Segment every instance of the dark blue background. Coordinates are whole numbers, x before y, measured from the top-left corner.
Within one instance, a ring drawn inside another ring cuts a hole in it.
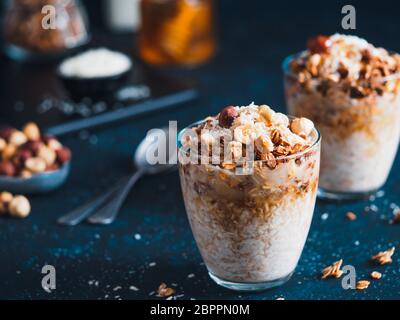
[[[117,221],[112,226],[100,227],[84,224],[71,229],[57,225],[56,219],[131,170],[130,157],[135,147],[150,128],[164,126],[170,120],[177,120],[181,127],[215,112],[227,104],[266,103],[279,110],[284,111],[284,102],[280,62],[289,54],[303,49],[307,38],[313,34],[341,32],[341,7],[345,2],[308,1],[269,3],[265,1],[238,1],[224,0],[219,3],[220,51],[211,63],[195,70],[173,71],[178,74],[191,74],[200,81],[201,98],[197,101],[172,110],[130,121],[107,128],[64,138],[63,142],[72,148],[74,155],[72,173],[67,183],[56,192],[43,196],[32,197],[33,213],[23,221],[0,218],[0,298],[7,299],[36,298],[93,298],[148,299],[161,282],[176,283],[177,294],[187,299],[275,299],[280,296],[289,299],[380,299],[400,298],[400,254],[395,252],[393,264],[383,267],[374,267],[368,261],[371,255],[394,245],[399,249],[400,227],[387,224],[391,214],[390,203],[400,204],[399,175],[399,157],[384,188],[385,196],[372,202],[379,208],[377,212],[364,212],[370,201],[336,204],[329,204],[318,201],[310,234],[296,272],[292,279],[283,286],[263,293],[251,294],[236,293],[219,287],[210,280],[194,242],[185,213],[177,172],[142,179],[131,193]],[[398,7],[395,2],[377,1],[371,3],[363,1],[355,5],[357,10],[357,34],[380,46],[400,52],[399,34],[400,30]],[[355,265],[359,279],[366,278],[375,269],[383,272],[383,279],[373,282],[366,291],[343,290],[338,280],[320,280],[320,269],[341,257],[345,264]],[[54,265],[57,270],[57,289],[51,295],[41,289],[41,267],[46,264]],[[350,222],[343,217],[349,209],[358,214],[358,220]],[[129,36],[119,49],[129,51],[133,44]],[[96,30],[102,29],[97,11],[93,9],[89,11],[97,22]],[[325,211],[329,214],[326,220],[320,218]],[[136,292],[128,289],[132,285],[140,289]],[[141,240],[134,239],[135,234],[141,234]],[[148,266],[153,262],[157,264],[153,267]]]

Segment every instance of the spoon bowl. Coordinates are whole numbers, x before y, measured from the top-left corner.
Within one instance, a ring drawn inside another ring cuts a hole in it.
[[[137,147],[133,159],[134,164],[137,170],[143,171],[146,174],[155,174],[175,168],[177,157],[176,147],[169,151],[171,141],[170,140],[168,128],[162,128],[160,129],[154,129],[150,131]],[[156,160],[165,160],[160,163]],[[175,137],[173,137],[174,141]]]
[[[32,194],[45,193],[56,189],[62,185],[66,180],[69,174],[70,170],[70,160],[57,170],[53,171],[46,172],[34,175],[30,178],[10,177],[0,176],[0,190],[6,190],[9,192],[19,194]]]

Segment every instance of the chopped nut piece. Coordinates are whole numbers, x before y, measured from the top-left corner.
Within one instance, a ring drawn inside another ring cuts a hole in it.
[[[379,253],[373,256],[372,257],[371,259],[381,265],[389,264],[393,261],[392,260],[391,258],[394,253],[395,249],[395,247],[392,247],[392,248],[386,251],[379,252]]]
[[[362,290],[367,289],[370,284],[370,281],[366,280],[361,280],[356,283],[356,289],[358,290]]]
[[[160,297],[167,297],[171,296],[175,294],[175,290],[171,288],[167,287],[167,286],[165,283],[161,283],[159,287],[157,292]]]
[[[272,123],[275,125],[281,125],[285,127],[287,127],[289,124],[289,118],[285,115],[281,113],[274,113],[272,117]]]
[[[291,124],[291,129],[293,133],[299,134],[303,134],[306,136],[308,136],[312,131],[314,127],[314,123],[310,120],[306,118],[297,118],[293,120]]]
[[[377,271],[373,271],[370,276],[372,277],[370,278],[377,280],[381,278],[382,276],[382,274],[381,273]]]
[[[273,151],[274,149],[274,145],[268,135],[260,135],[255,141],[255,146],[259,152],[260,151],[263,154],[269,153]]]
[[[357,217],[355,213],[350,211],[346,213],[346,218],[351,221],[353,221],[357,219]]]
[[[331,277],[339,278],[342,276],[343,272],[344,271],[340,270],[343,260],[341,259],[335,262],[331,265],[327,267],[322,270],[322,279],[325,279]]]

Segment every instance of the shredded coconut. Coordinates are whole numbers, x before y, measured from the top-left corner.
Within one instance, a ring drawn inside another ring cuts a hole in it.
[[[98,49],[92,49],[80,54],[65,60],[60,66],[60,70],[63,75],[67,77],[88,78],[97,78],[114,76],[126,72],[131,68],[132,64],[131,60],[124,54],[117,52],[111,51],[105,48],[100,48]]]

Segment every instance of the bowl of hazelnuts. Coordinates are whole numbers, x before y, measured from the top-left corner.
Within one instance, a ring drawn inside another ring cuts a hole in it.
[[[8,127],[0,128],[0,190],[6,190],[10,192],[30,194],[47,192],[56,189],[64,183],[70,171],[71,151],[60,143],[56,137],[47,135],[42,135],[38,126],[35,123],[31,122],[25,125],[22,130]]]

